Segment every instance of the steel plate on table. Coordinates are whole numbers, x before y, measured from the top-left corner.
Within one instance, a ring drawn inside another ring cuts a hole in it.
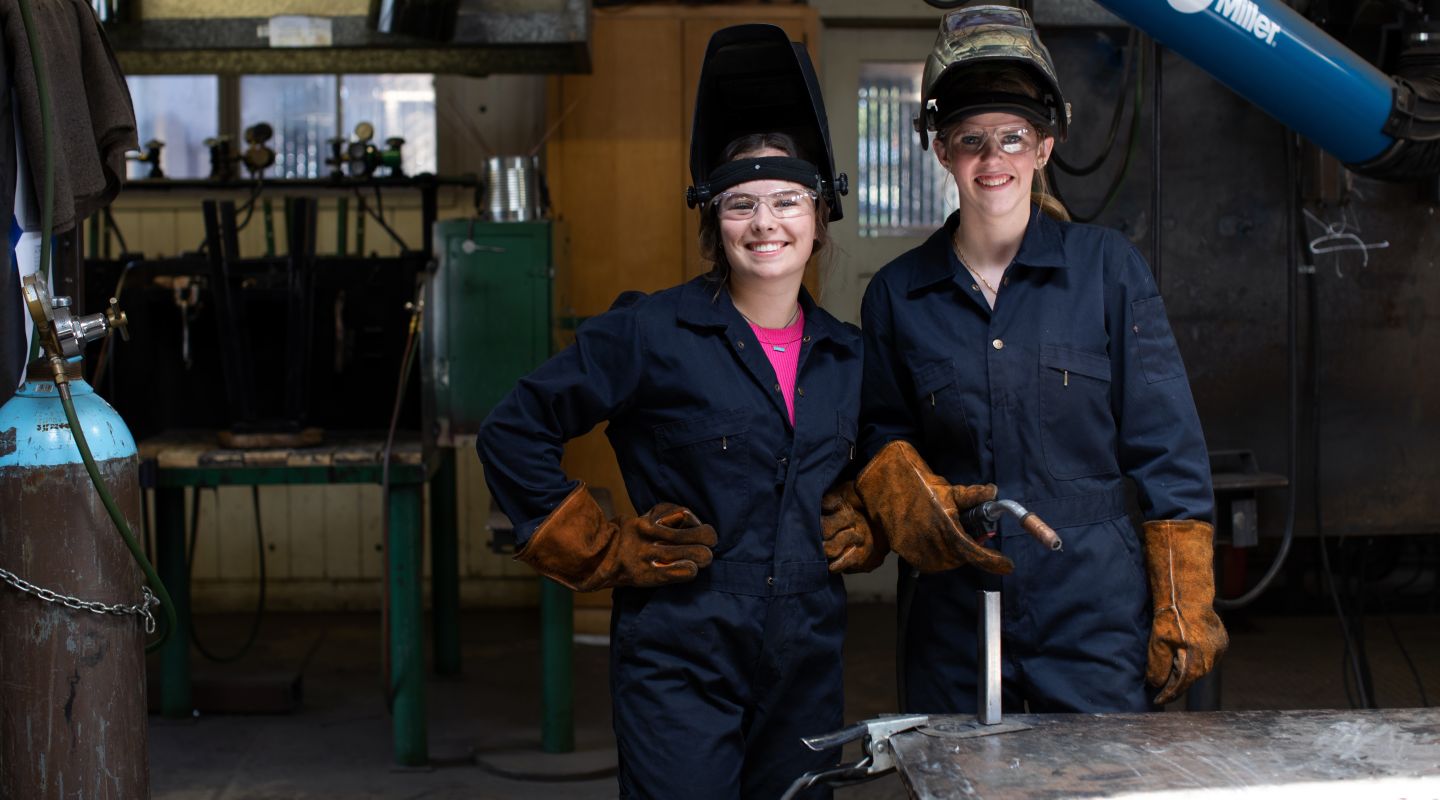
[[[1109,797],[1202,798],[1314,798],[1440,800],[1440,708],[1361,711],[1272,711],[1132,714],[1056,714],[1010,715],[1005,721],[1031,726],[1026,730],[968,739],[909,732],[891,738],[901,778],[914,797],[927,799],[1036,800]],[[949,717],[935,717],[931,723],[944,726]]]

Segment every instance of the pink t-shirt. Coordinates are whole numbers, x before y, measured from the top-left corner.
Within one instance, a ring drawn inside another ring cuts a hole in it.
[[[775,372],[789,415],[790,423],[794,425],[794,392],[804,327],[804,319],[803,310],[797,309],[796,320],[787,327],[779,329],[763,328],[751,323],[750,327],[761,344]]]

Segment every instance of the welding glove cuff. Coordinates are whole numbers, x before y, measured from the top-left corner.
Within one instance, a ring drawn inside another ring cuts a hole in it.
[[[994,549],[983,547],[962,529],[959,523],[960,513],[996,496],[995,485],[954,485],[932,472],[910,442],[896,440],[885,445],[860,473],[855,482],[855,489],[873,529],[888,541],[889,547],[922,573],[940,572],[970,565],[993,574],[1010,574],[1014,563]]]
[[[1213,668],[1228,646],[1228,635],[1214,607],[1213,527],[1209,523],[1195,520],[1148,521],[1144,525],[1144,547],[1154,610],[1147,665],[1147,682],[1160,689],[1153,702],[1160,705],[1173,701]]]
[[[821,506],[821,528],[824,551],[832,573],[858,573],[869,572],[880,566],[890,551],[889,542],[876,526],[872,526],[865,515],[863,503],[856,492],[854,481],[847,481],[834,487],[823,496]]]
[[[650,587],[693,580],[700,569],[711,565],[717,537],[713,526],[701,522],[689,509],[669,503],[659,503],[644,515],[608,520],[582,481],[544,520],[514,557],[542,574],[575,591],[591,591],[618,586]]]

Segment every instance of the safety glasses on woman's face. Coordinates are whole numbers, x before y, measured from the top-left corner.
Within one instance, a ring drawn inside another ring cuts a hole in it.
[[[808,215],[814,213],[817,196],[814,192],[793,190],[784,190],[765,195],[757,195],[734,192],[723,192],[710,201],[719,218],[725,220],[744,220],[752,218],[762,204],[768,207],[772,215],[779,218],[788,218]]]
[[[966,126],[962,124],[945,138],[950,148],[963,152],[978,154],[984,150],[987,140],[993,139],[997,148],[1002,152],[1012,155],[1022,154],[1031,151],[1037,146],[1039,138],[1035,131],[1025,125],[1009,125],[986,128]]]

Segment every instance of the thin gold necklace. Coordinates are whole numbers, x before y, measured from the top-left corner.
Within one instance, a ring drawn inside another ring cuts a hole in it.
[[[769,330],[782,330],[791,326],[797,319],[800,309],[798,302],[795,307],[794,311],[788,321],[783,325],[778,328],[768,328],[757,323],[736,307],[737,312],[752,325]]]
[[[952,243],[963,266],[990,291],[992,295],[998,295],[998,289],[992,285],[977,271],[969,265],[969,260],[960,244],[958,239],[952,238]]]

